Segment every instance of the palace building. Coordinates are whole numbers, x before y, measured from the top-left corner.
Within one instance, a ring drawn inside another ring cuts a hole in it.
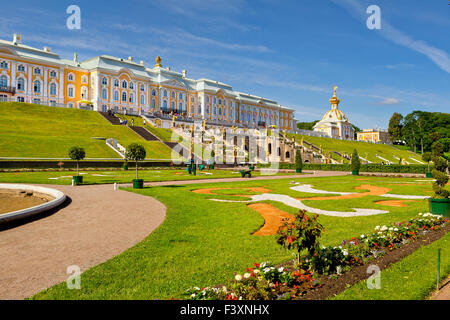
[[[340,100],[337,98],[336,93],[337,86],[334,86],[334,92],[333,97],[329,100],[331,104],[331,108],[323,117],[319,122],[315,124],[313,130],[327,135],[332,138],[347,140],[354,140],[354,129],[347,117],[338,107]]]
[[[103,55],[84,61],[79,61],[76,53],[73,60],[63,59],[49,48],[37,49],[23,44],[20,35],[15,34],[12,41],[0,40],[0,100],[25,102],[73,108],[81,108],[99,111],[111,111],[130,114],[177,115],[185,118],[211,121],[223,125],[237,125],[247,127],[266,127],[275,126],[280,129],[291,131],[296,129],[294,110],[279,105],[276,101],[236,91],[230,86],[222,82],[205,79],[190,79],[184,69],[180,74],[163,66],[160,57],[156,57],[156,64],[148,68],[143,61],[135,62],[131,56],[126,59]]]

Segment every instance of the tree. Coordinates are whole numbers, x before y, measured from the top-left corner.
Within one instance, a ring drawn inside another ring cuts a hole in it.
[[[314,120],[316,121],[308,122],[298,122],[297,124],[297,128],[300,129],[304,130],[308,130],[312,131],[314,126],[320,120]]]
[[[390,117],[388,132],[390,136],[392,141],[404,140],[402,138],[402,130],[403,124],[402,126],[403,117],[402,115],[396,112]]]
[[[86,154],[85,155],[85,151],[83,148],[76,146],[70,148],[68,153],[69,157],[73,160],[76,160],[77,164],[77,176],[79,176],[79,161],[84,159]]]
[[[442,157],[444,154],[444,148],[442,144],[438,141],[437,141],[432,144],[432,153],[433,157]]]
[[[428,163],[428,168],[427,172],[430,172],[430,164],[429,164],[432,159],[432,155],[431,152],[426,152],[422,154],[422,160]]]
[[[298,173],[300,173],[302,169],[302,160],[300,148],[297,148],[296,151],[296,159],[295,157],[296,171]]]
[[[136,143],[132,143],[127,147],[126,152],[126,159],[134,160],[136,164],[136,179],[138,179],[138,161],[144,160],[146,156],[146,152],[144,147],[141,145]]]
[[[352,171],[358,171],[359,173],[361,163],[360,162],[359,156],[357,151],[355,148],[352,154],[351,161],[351,167]]]

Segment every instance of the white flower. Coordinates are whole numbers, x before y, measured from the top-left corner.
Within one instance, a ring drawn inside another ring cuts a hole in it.
[[[195,290],[200,291],[200,288],[198,287],[194,287]]]
[[[375,229],[376,230],[380,229],[380,226],[376,226]]]
[[[383,231],[387,230],[387,227],[386,226],[382,226],[380,230]]]
[[[194,293],[190,296],[193,298],[195,298],[196,294]]]
[[[240,275],[236,275],[235,278],[236,281],[238,281],[242,280],[242,276]]]
[[[244,273],[243,277],[246,279],[247,279],[252,275],[249,273]]]
[[[363,234],[359,237],[362,239],[366,236]]]
[[[398,231],[398,228],[394,228],[394,231]]]
[[[260,270],[259,269],[255,269],[253,272],[256,274],[260,273]]]
[[[261,269],[262,268],[266,267],[267,263],[265,262],[264,262],[260,264]]]
[[[266,268],[262,271],[265,273],[268,273],[271,269],[270,268]]]
[[[420,213],[417,215],[421,216],[424,214]]]
[[[337,266],[336,271],[338,275],[340,275],[342,270],[342,267],[341,266]]]
[[[285,268],[282,267],[278,268],[278,272],[280,272],[280,273],[284,271],[284,269]]]
[[[389,231],[393,231],[393,228],[391,227],[390,226]]]
[[[346,256],[348,255],[348,251],[345,249],[343,250],[342,251],[343,255]]]

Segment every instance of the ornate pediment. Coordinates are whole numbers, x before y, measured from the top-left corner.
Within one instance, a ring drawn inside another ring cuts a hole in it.
[[[159,84],[166,86],[176,87],[184,89],[187,89],[187,86],[182,82],[176,79],[171,79],[162,82]]]

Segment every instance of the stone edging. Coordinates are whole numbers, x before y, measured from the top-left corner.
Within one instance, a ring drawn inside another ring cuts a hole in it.
[[[55,189],[37,186],[18,184],[12,184],[0,183],[0,189],[20,190],[24,190],[36,192],[52,196],[54,199],[48,202],[39,205],[24,209],[2,214],[0,214],[0,223],[13,221],[31,216],[48,210],[56,207],[63,203],[66,199],[66,195],[62,192]]]

